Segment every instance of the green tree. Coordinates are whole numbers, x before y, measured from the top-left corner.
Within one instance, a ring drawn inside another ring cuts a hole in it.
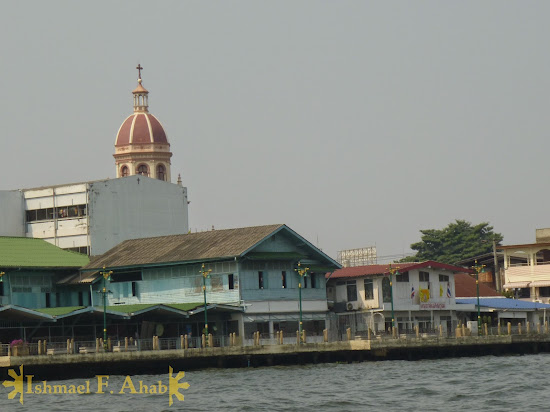
[[[418,252],[415,255],[404,258],[399,262],[409,262],[433,260],[443,263],[453,264],[461,260],[487,253],[492,252],[492,243],[494,238],[498,246],[503,239],[501,234],[493,232],[493,227],[486,222],[480,223],[474,226],[471,223],[464,220],[457,220],[441,230],[435,229],[427,229],[421,230],[421,241],[416,243],[411,244],[410,248]]]

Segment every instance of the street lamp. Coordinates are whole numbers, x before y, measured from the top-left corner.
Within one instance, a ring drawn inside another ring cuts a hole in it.
[[[103,333],[104,337],[103,339],[104,345],[104,349],[106,352],[108,347],[107,342],[107,338],[106,315],[106,294],[107,296],[106,281],[109,280],[110,282],[111,278],[110,275],[114,272],[112,271],[107,271],[104,265],[103,267],[103,271],[100,271],[100,273],[103,277],[103,286],[102,290],[103,298]]]
[[[391,308],[392,328],[392,336],[393,336],[395,325],[394,309],[393,290],[393,275],[395,274],[399,274],[399,267],[392,267],[391,262],[388,269],[389,273],[390,286],[391,302]]]
[[[475,263],[475,265],[471,268],[475,270],[476,274],[476,283],[477,305],[477,315],[478,331],[478,335],[480,334],[481,328],[480,306],[479,295],[479,273],[485,271],[484,269],[486,265],[481,264],[479,266],[476,258]]]
[[[205,270],[205,266],[203,262],[201,270],[198,272],[201,273],[203,277],[203,287],[204,305],[205,327],[205,337],[207,345],[208,343],[208,338],[209,334],[208,329],[207,308],[206,291],[206,280],[212,270],[212,269]]]
[[[299,331],[300,343],[302,343],[303,337],[302,307],[302,295],[301,291],[302,287],[302,279],[307,276],[308,271],[310,270],[308,267],[302,268],[300,262],[298,262],[298,267],[294,269],[298,274],[300,276],[299,281],[298,287],[299,291]]]

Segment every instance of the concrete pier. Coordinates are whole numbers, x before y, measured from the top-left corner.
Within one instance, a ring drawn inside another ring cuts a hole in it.
[[[37,379],[57,379],[90,377],[98,374],[129,375],[157,373],[165,373],[169,366],[182,370],[209,368],[249,367],[332,362],[346,362],[393,359],[413,360],[452,357],[538,353],[543,352],[550,352],[550,335],[496,335],[494,336],[469,336],[458,338],[438,337],[374,340],[356,340],[328,343],[311,343],[301,344],[212,347],[185,349],[93,353],[28,356],[8,356],[0,357],[0,370],[6,379],[8,369],[24,365],[25,374],[34,374]]]

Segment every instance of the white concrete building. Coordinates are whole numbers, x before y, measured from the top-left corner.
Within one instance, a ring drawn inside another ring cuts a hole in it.
[[[360,333],[370,329],[377,332],[391,331],[392,319],[392,293],[393,295],[393,314],[399,333],[412,332],[416,325],[423,332],[432,331],[442,325],[445,332],[451,333],[457,325],[456,311],[460,309],[455,302],[455,294],[454,273],[468,271],[463,268],[431,261],[420,263],[396,263],[391,266],[399,272],[394,274],[390,285],[389,265],[372,265],[342,268],[330,275],[327,282],[327,293],[329,304],[332,304],[335,312],[341,315],[352,314],[362,314],[361,321],[355,320],[354,331]]]
[[[188,220],[188,211],[187,188],[178,185],[138,175],[122,178],[8,191],[0,191],[0,202],[2,209],[0,220],[0,236],[23,236],[43,239],[61,248],[96,255],[101,254],[123,241],[129,239],[187,233],[189,229]]]

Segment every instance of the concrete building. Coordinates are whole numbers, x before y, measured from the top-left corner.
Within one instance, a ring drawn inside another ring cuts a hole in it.
[[[114,154],[117,179],[111,179],[16,190],[0,191],[0,203],[2,210],[0,217],[0,236],[19,236],[43,239],[61,248],[91,255],[99,255],[125,240],[135,238],[187,233],[189,229],[187,188],[183,187],[179,176],[177,184],[171,184],[170,159],[172,155],[165,131],[159,120],[148,111],[148,92],[142,85],[141,73],[142,67],[138,65],[139,75],[137,88],[133,91],[134,113],[123,122],[117,133]]]
[[[392,293],[395,325],[400,333],[412,333],[414,326],[418,326],[421,331],[428,332],[442,325],[445,331],[451,333],[457,325],[457,321],[455,295],[454,274],[468,270],[464,268],[430,261],[419,263],[405,263],[393,264],[393,268],[399,268],[390,286],[389,265],[372,265],[342,268],[327,276],[327,295],[329,301],[340,318],[340,334],[348,327],[353,327],[353,333],[365,333],[369,327],[374,333],[383,333],[391,330],[392,308]]]
[[[504,289],[511,290],[516,298],[535,302],[550,303],[550,243],[534,243],[532,244],[506,245],[500,247],[504,254],[504,264],[505,280]]]
[[[2,214],[0,218],[0,236],[22,236],[43,239],[61,248],[94,255],[99,255],[125,240],[134,238],[187,233],[188,228],[188,210],[187,189],[181,186],[138,175],[123,178],[0,192],[0,204],[2,204]]]

